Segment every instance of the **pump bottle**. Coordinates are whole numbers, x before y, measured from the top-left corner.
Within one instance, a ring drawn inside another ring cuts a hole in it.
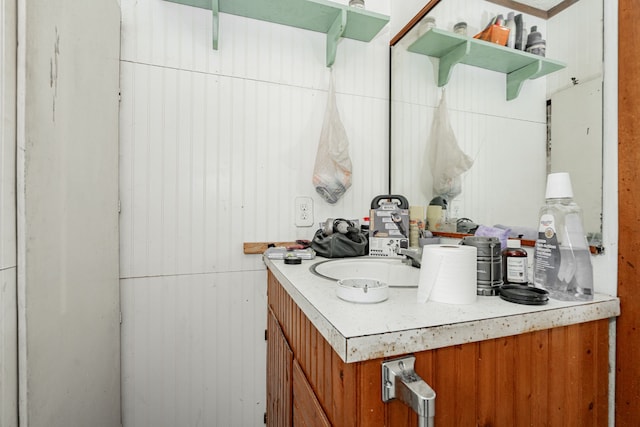
[[[553,173],[548,176],[546,192],[546,203],[540,210],[538,229],[538,238],[536,242],[534,260],[534,286],[548,290],[551,298],[568,301],[581,301],[593,299],[593,273],[589,248],[583,227],[581,208],[573,200],[573,194],[569,173]]]

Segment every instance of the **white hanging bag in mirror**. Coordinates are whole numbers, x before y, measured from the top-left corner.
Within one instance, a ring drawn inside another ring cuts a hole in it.
[[[443,89],[440,103],[435,112],[431,130],[423,164],[422,183],[423,192],[427,198],[441,196],[448,200],[452,200],[461,193],[461,175],[473,166],[473,159],[463,152],[459,146],[449,119],[444,91]],[[429,192],[428,184],[430,172],[432,179],[432,193]]]
[[[313,184],[319,194],[329,203],[333,204],[337,202],[351,185],[352,163],[349,154],[349,141],[337,108],[334,85],[333,71],[331,71],[327,105],[316,157],[313,178]]]

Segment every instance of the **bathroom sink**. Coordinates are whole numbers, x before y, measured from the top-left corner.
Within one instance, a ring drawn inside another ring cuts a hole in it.
[[[368,278],[378,280],[386,283],[392,287],[417,287],[420,273],[420,269],[411,266],[404,263],[402,259],[398,258],[355,257],[353,258],[347,258],[333,259],[316,263],[310,267],[310,271],[314,274],[329,280],[334,281],[351,278]]]

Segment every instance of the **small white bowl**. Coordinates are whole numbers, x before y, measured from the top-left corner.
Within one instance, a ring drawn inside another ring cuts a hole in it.
[[[389,287],[387,283],[374,279],[364,278],[350,278],[337,281],[336,294],[340,299],[351,302],[360,303],[376,303],[384,301],[388,298]]]

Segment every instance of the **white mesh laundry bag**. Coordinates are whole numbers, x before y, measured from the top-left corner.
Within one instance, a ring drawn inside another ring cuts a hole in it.
[[[457,139],[451,126],[446,105],[445,93],[443,90],[441,99],[435,113],[429,138],[429,147],[425,151],[422,176],[423,192],[427,198],[434,195],[441,196],[448,200],[452,200],[462,192],[461,175],[473,166],[473,159],[463,152],[457,143]],[[426,184],[428,180],[428,172],[433,177],[432,188],[433,193],[430,194]]]
[[[331,73],[327,105],[316,157],[313,178],[313,184],[319,194],[329,203],[333,204],[337,202],[351,185],[352,163],[349,154],[349,142],[337,108],[333,78]]]

